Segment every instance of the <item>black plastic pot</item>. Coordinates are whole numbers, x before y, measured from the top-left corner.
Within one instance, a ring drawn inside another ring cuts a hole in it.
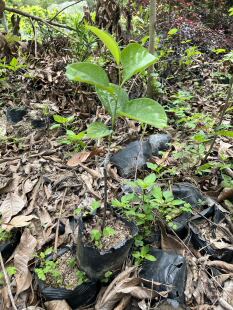
[[[14,251],[20,240],[21,234],[20,230],[13,230],[12,233],[13,235],[11,239],[7,241],[0,243],[0,251],[2,255],[4,261],[5,261],[11,256]]]
[[[131,234],[131,238],[120,243],[116,246],[112,248],[107,251],[101,251],[93,246],[87,245],[83,242],[84,223],[81,217],[78,221],[79,229],[77,244],[77,255],[78,265],[81,270],[85,271],[89,278],[92,279],[97,280],[102,278],[106,272],[110,271],[114,273],[120,269],[128,255],[130,249],[134,242],[134,238],[138,233],[138,229],[135,223],[127,221],[122,217],[115,215],[123,221],[130,230]]]
[[[183,303],[184,301],[184,292],[186,283],[187,271],[186,261],[184,257],[171,252],[166,252],[156,248],[152,248],[150,254],[156,257],[156,261],[151,261],[145,260],[140,271],[139,276],[143,281],[145,285],[151,288],[152,286],[157,292],[162,291],[169,291],[168,297]]]
[[[199,189],[190,183],[186,182],[181,182],[183,183],[175,183],[172,188],[172,191],[175,199],[179,199],[183,200],[191,205],[192,208],[195,212],[195,208],[196,209],[202,205],[207,204],[206,201],[207,197],[203,195]],[[192,216],[193,216],[191,212],[186,212],[177,217],[173,220],[173,222],[176,226],[176,232],[182,239],[186,235],[189,221],[191,220]]]
[[[199,228],[203,222],[207,222],[211,227],[210,232],[211,230],[211,239],[214,239],[216,235],[216,230],[218,227],[218,225],[214,225],[221,223],[225,221],[225,217],[229,212],[221,207],[221,206],[212,199],[208,198],[208,203],[209,207],[202,211],[200,214],[193,217],[189,225],[191,236],[191,241],[195,249],[199,250],[204,255],[209,255],[210,259],[221,260],[231,263],[233,262],[233,252],[232,247],[233,237],[232,233],[225,228],[225,237],[226,241],[229,245],[229,248],[217,249],[211,244],[210,240],[207,240]]]
[[[27,109],[24,107],[20,108],[11,108],[7,109],[6,114],[8,122],[9,121],[13,123],[17,123],[20,122],[27,113]]]
[[[75,309],[82,306],[87,306],[94,302],[99,291],[101,286],[97,281],[89,281],[78,286],[72,290],[64,288],[56,288],[48,286],[44,281],[38,279],[39,289],[42,296],[46,301],[55,300],[66,300],[69,305],[70,305],[72,309]],[[65,247],[58,250],[57,257],[61,256],[68,251],[71,251],[71,248]],[[51,255],[46,259],[50,260],[54,257]]]

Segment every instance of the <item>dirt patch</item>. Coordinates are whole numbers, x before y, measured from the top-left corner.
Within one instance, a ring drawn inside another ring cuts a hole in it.
[[[57,265],[57,270],[60,274],[61,284],[57,282],[53,276],[49,274],[46,278],[46,284],[50,286],[55,288],[60,287],[64,287],[64,288],[73,290],[74,289],[78,286],[79,282],[78,273],[77,275],[78,269],[76,265],[76,261],[74,255],[69,251],[60,256],[56,261]]]
[[[111,236],[103,235],[102,235],[101,239],[97,242],[92,241],[91,234],[92,230],[95,229],[101,231],[102,218],[99,216],[97,216],[90,221],[85,224],[84,241],[86,243],[92,246],[96,246],[98,249],[106,251],[112,248],[116,247],[132,237],[129,227],[120,219],[115,216],[110,212],[108,210],[108,218],[106,219],[106,223],[105,227],[110,228],[114,230],[114,232]]]

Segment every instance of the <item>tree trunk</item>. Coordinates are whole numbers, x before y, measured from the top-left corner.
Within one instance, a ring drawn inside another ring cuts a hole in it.
[[[115,33],[117,38],[121,37],[121,33],[120,22],[119,24],[121,14],[120,5],[119,5],[117,0],[97,0],[96,11],[96,25],[98,28],[102,28],[109,32],[110,34]]]

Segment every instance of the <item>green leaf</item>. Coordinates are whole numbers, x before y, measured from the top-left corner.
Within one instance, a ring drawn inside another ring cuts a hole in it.
[[[120,60],[121,54],[120,49],[117,42],[116,41],[110,34],[105,31],[101,30],[96,27],[92,26],[86,26],[86,28],[93,32],[106,46],[109,50],[113,56],[115,60],[118,65],[120,64]]]
[[[152,261],[156,261],[156,257],[152,256],[154,255],[146,254],[145,257],[146,260]]]
[[[174,35],[180,30],[176,28],[173,28],[168,31],[168,35]]]
[[[144,178],[143,182],[144,181],[145,184],[146,182],[147,186],[149,186],[153,185],[156,179],[156,175],[153,173]]]
[[[92,241],[99,241],[100,240],[102,235],[100,231],[96,229],[93,229],[91,232],[91,237]]]
[[[68,139],[73,142],[82,140],[84,138],[85,134],[85,132],[80,132],[79,134],[75,134],[72,130],[67,130],[66,133]]]
[[[162,190],[160,187],[155,187],[153,190],[153,196],[159,200],[162,200],[163,195]]]
[[[229,16],[233,16],[233,7],[229,9]]]
[[[67,66],[66,71],[67,78],[73,81],[83,82],[91,85],[95,85],[97,87],[104,89],[108,89],[109,87],[109,80],[107,75],[105,71],[99,66],[98,65],[86,62],[81,62],[83,63],[75,63]]]
[[[99,122],[95,122],[90,125],[89,126],[86,132],[86,137],[93,139],[98,139],[102,138],[111,134],[111,130],[103,123]]]
[[[167,117],[164,108],[157,102],[151,99],[147,98],[138,98],[140,99],[135,99],[127,102],[123,107],[122,111],[119,112],[120,115],[123,116],[139,121],[139,122],[151,125],[157,128],[163,128],[167,126]]]
[[[122,51],[121,60],[121,62],[123,66],[123,81],[122,85],[124,83],[134,75],[141,72],[153,64],[158,60],[158,58],[148,52],[148,50],[137,43],[131,43]]]
[[[104,236],[107,237],[115,235],[116,231],[111,227],[108,226],[104,228],[103,233]]]
[[[58,115],[53,115],[53,117],[54,121],[55,121],[60,124],[64,124],[72,122],[74,120],[74,116],[66,117],[65,117]]]
[[[233,131],[223,130],[219,130],[221,131],[217,131],[216,134],[222,136],[229,137],[233,138]]]
[[[96,200],[92,202],[91,207],[92,211],[94,211],[101,207],[101,205],[100,201],[96,201]]]
[[[171,201],[174,199],[173,193],[170,191],[163,191],[163,197],[166,199],[164,200]]]
[[[108,84],[112,87],[113,91],[111,92],[98,88],[96,88],[96,91],[99,98],[101,102],[107,111],[113,116],[115,115],[115,108],[116,110],[116,114],[118,114],[118,112],[127,101],[128,103],[128,95],[124,90],[124,89],[114,84]],[[117,103],[117,110],[116,107],[116,101]]]
[[[50,126],[50,130],[56,129],[61,127],[61,124],[52,124],[54,125]]]

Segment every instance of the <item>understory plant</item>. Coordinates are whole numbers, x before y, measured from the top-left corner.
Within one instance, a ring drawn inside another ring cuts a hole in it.
[[[136,222],[140,232],[135,241],[136,250],[133,252],[133,256],[137,265],[140,265],[144,259],[152,261],[157,260],[154,256],[150,254],[150,245],[145,244],[145,240],[152,235],[156,221],[164,221],[173,229],[177,228],[173,222],[175,218],[185,212],[191,212],[191,205],[180,199],[175,199],[171,190],[164,190],[156,184],[157,177],[155,173],[152,173],[143,179],[138,179],[128,184],[133,191],[133,192],[122,196],[120,200],[115,199],[111,202],[113,206],[120,209],[123,214],[127,218]]]
[[[118,84],[112,84],[103,68],[96,64],[88,62],[81,62],[68,65],[66,72],[68,78],[73,81],[86,83],[94,86],[99,99],[111,117],[111,131],[105,124],[98,122],[92,124],[92,130],[98,133],[98,138],[109,136],[109,142],[108,146],[110,151],[112,136],[115,129],[116,121],[118,117],[126,117],[157,128],[164,128],[167,124],[167,117],[163,107],[157,102],[148,98],[141,98],[130,100],[127,92],[124,87],[133,76],[142,72],[156,62],[158,58],[148,52],[144,47],[137,43],[131,43],[122,49],[120,47],[112,35],[93,26],[87,26],[87,29],[91,31],[103,42],[114,58],[115,64],[118,70]],[[105,167],[104,171],[105,177],[105,191],[104,212],[102,232],[105,226],[107,202],[107,175],[106,166],[108,161],[109,151],[105,161]]]
[[[52,259],[48,259],[48,256],[52,254],[53,253],[53,249],[51,246],[44,251],[42,251],[38,256],[40,264],[39,268],[35,268],[35,272],[40,280],[45,281],[48,279],[52,279],[55,284],[61,287],[64,283],[63,276],[59,269],[58,262],[58,261]],[[77,264],[77,262],[75,258],[71,258],[67,260],[67,263],[70,268],[74,269],[77,277],[77,285],[81,285],[83,283],[87,282],[88,279],[85,273],[85,272],[79,270]]]

